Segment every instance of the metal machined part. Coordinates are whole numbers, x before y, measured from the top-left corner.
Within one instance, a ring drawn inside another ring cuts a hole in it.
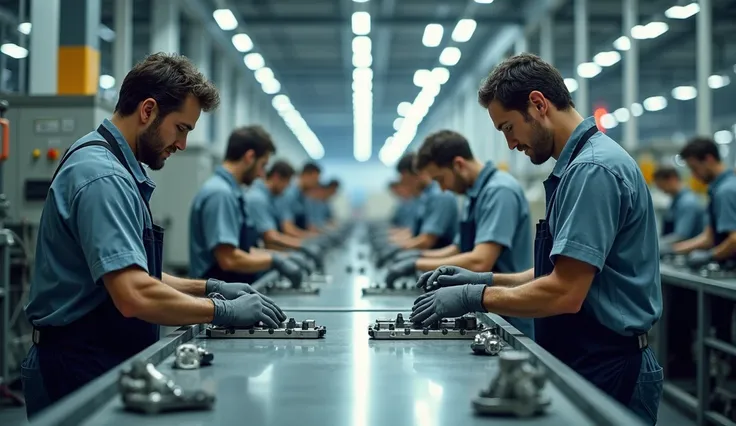
[[[185,343],[177,347],[175,354],[174,367],[180,369],[196,369],[202,366],[212,365],[211,364],[214,358],[213,354],[212,354],[203,348],[191,343]]]
[[[687,255],[681,254],[670,254],[662,256],[662,260],[666,263],[673,265],[673,266],[682,267],[686,266],[687,262]]]
[[[214,394],[201,390],[184,390],[178,386],[169,378],[156,369],[154,365],[142,360],[136,360],[128,367],[123,370],[119,378],[118,385],[125,408],[129,410],[151,414],[168,411],[191,410],[210,410],[215,400]]]
[[[471,348],[475,354],[490,355],[495,356],[503,349],[505,345],[502,339],[494,331],[489,329],[477,334],[474,339],[473,343],[471,343]]]
[[[362,288],[362,296],[378,295],[415,296],[423,293],[423,290],[415,285],[416,281],[409,279],[403,278],[396,281],[393,286],[389,287],[381,283],[375,283],[370,287]]]
[[[727,263],[712,262],[698,269],[697,272],[700,276],[707,278],[722,279],[727,279],[736,278],[736,266],[732,262]]]
[[[420,339],[439,340],[463,340],[474,339],[477,334],[483,331],[483,327],[477,320],[474,314],[469,314],[456,318],[445,318],[427,327],[417,324],[413,324],[404,319],[402,314],[397,314],[396,318],[390,319],[377,319],[374,324],[368,326],[368,333],[371,339],[378,340],[416,340]]]
[[[209,326],[206,330],[206,336],[212,338],[230,338],[253,339],[316,339],[323,338],[326,334],[326,326],[317,325],[315,320],[309,319],[297,322],[294,318],[290,318],[279,326],[281,327],[275,329],[267,327],[260,323],[254,326],[238,328],[234,327]]]
[[[268,294],[275,295],[318,295],[320,292],[320,288],[316,286],[314,282],[310,281],[305,281],[298,287],[293,287],[286,278],[269,283],[265,287],[264,292]]]
[[[489,387],[481,391],[478,397],[472,401],[472,406],[477,413],[483,415],[499,415],[504,416],[513,415],[519,417],[529,417],[542,412],[550,405],[550,398],[543,393],[543,389],[546,383],[546,374],[542,369],[534,366],[530,363],[530,356],[527,352],[515,351],[502,351],[499,355],[499,373],[491,382]]]

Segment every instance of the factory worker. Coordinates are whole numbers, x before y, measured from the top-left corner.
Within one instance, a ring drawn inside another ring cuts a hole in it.
[[[684,187],[679,174],[673,166],[662,166],[655,171],[654,176],[655,185],[663,192],[673,198],[670,205],[664,216],[661,229],[660,248],[665,245],[693,238],[701,234],[704,228],[705,220],[705,211],[696,194]]]
[[[394,181],[389,184],[390,191],[397,201],[397,204],[392,215],[390,220],[391,226],[397,228],[410,229],[413,222],[416,199],[410,192],[409,188],[397,181]]]
[[[309,231],[309,226],[306,208],[306,196],[305,192],[314,187],[319,185],[321,170],[319,165],[310,162],[304,165],[296,183],[289,186],[276,200],[276,205],[281,217],[281,224],[282,232],[290,236],[302,238],[316,236],[317,232]]]
[[[159,337],[158,325],[210,323],[229,326],[248,326],[260,321],[273,324],[286,317],[271,301],[246,285],[178,278],[162,272],[163,229],[153,223],[149,201],[155,186],[141,165],[160,170],[169,156],[186,147],[188,133],[194,129],[201,112],[215,109],[219,103],[218,90],[183,56],[158,53],[147,57],[130,71],[122,83],[113,116],[73,144],[62,159],[54,175],[39,223],[35,262],[25,314],[33,326],[33,345],[20,368],[29,418],[156,342]],[[211,292],[218,292],[230,300],[215,300],[205,297]]]
[[[225,281],[252,282],[257,279],[256,274],[274,268],[297,287],[301,282],[302,271],[299,265],[286,257],[257,248],[258,233],[246,207],[246,197],[243,185],[251,185],[256,178],[264,175],[264,168],[275,148],[270,135],[261,126],[245,126],[233,131],[228,140],[224,161],[204,184],[192,201],[190,217],[190,276],[219,279]]]
[[[324,185],[319,185],[312,188],[307,192],[306,209],[307,220],[309,224],[309,229],[316,231],[334,227],[334,218],[330,201],[336,193],[340,183],[336,180],[332,180]]]
[[[531,222],[528,202],[518,181],[508,173],[498,170],[492,162],[482,163],[475,159],[468,142],[461,134],[446,129],[427,136],[418,152],[415,166],[417,170],[424,171],[444,189],[467,196],[462,210],[459,231],[454,243],[438,249],[404,253],[389,266],[386,281],[391,281],[418,271],[428,271],[420,279],[418,284],[431,291],[436,285],[430,276],[451,273],[455,266],[478,272],[516,273],[525,271],[532,266],[532,243]],[[534,338],[533,318],[505,317],[511,324],[530,338]]]
[[[505,135],[509,148],[525,153],[536,166],[554,157],[557,161],[551,174],[544,184],[546,195],[546,215],[536,226],[534,268],[517,274],[476,273],[453,268],[436,278],[441,289],[421,296],[414,304],[411,320],[427,324],[443,317],[455,317],[469,312],[486,311],[503,315],[535,318],[535,340],[544,348],[589,381],[640,416],[648,424],[655,424],[662,391],[663,372],[648,344],[648,332],[661,315],[662,308],[658,245],[654,208],[647,184],[636,162],[620,145],[598,130],[593,117],[585,119],[577,112],[560,72],[532,54],[520,54],[503,61],[482,84],[478,93],[479,102],[488,112],[495,127]]]
[[[458,203],[454,195],[448,191],[443,191],[437,183],[424,171],[418,172],[415,168],[416,153],[407,153],[398,161],[397,170],[401,177],[401,183],[410,188],[412,192],[419,193],[414,213],[415,213],[410,234],[406,235],[398,234],[391,235],[390,244],[379,253],[378,265],[380,266],[391,259],[402,250],[419,249],[434,249],[444,247],[452,244],[458,229],[459,219]]]

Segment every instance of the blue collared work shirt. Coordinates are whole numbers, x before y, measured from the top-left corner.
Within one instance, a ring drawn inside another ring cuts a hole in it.
[[[241,230],[248,219],[245,209],[245,195],[243,189],[231,173],[221,166],[217,166],[213,175],[204,184],[194,198],[191,206],[189,251],[190,255],[190,277],[203,277],[210,268],[215,265],[214,249],[220,245],[227,245],[239,247]]]
[[[457,234],[459,223],[459,212],[457,201],[455,197],[451,192],[442,190],[437,182],[433,182],[426,187],[418,198],[415,210],[415,221],[419,219],[422,221],[420,230],[415,236],[424,234],[433,235],[451,242]]]
[[[641,334],[648,331],[661,316],[662,302],[658,239],[654,207],[648,187],[636,162],[624,149],[609,137],[599,132],[592,136],[584,145],[578,156],[570,163],[572,153],[578,141],[591,126],[595,126],[595,121],[591,116],[577,127],[563,149],[552,173],[561,179],[549,218],[550,229],[554,240],[551,256],[553,263],[559,254],[593,265],[597,271],[583,306],[603,324],[623,335]]]
[[[411,228],[415,217],[415,212],[417,201],[416,196],[408,199],[399,199],[394,211],[391,221],[392,225],[399,228]]]
[[[106,147],[90,146],[73,153],[65,163],[52,183],[44,207],[39,225],[34,270],[30,288],[29,301],[25,309],[28,320],[38,327],[67,325],[89,313],[109,296],[101,280],[105,274],[135,265],[148,272],[147,258],[142,237],[144,228],[151,226],[151,218],[141,197],[150,200],[155,185],[142,168],[124,137],[112,122],[106,119],[102,124],[114,137],[121,149],[133,176]],[[89,141],[105,141],[102,136],[95,130],[76,141],[69,150]]]
[[[674,224],[673,234],[685,239],[690,239],[699,235],[703,230],[706,224],[706,210],[696,195],[691,191],[687,189],[682,189],[679,193],[674,196],[666,214],[668,219],[672,220]]]
[[[294,184],[287,187],[281,195],[276,198],[276,205],[281,217],[282,222],[288,221],[294,223],[297,216],[306,214],[306,197],[298,186]]]
[[[276,198],[266,186],[264,182],[259,179],[253,183],[246,193],[247,208],[248,214],[253,220],[255,228],[260,236],[270,230],[279,231],[280,227],[280,217],[275,202]]]
[[[506,273],[521,272],[527,270],[533,266],[533,255],[531,222],[528,202],[521,186],[517,180],[507,172],[497,170],[491,161],[486,163],[474,184],[467,192],[467,196],[476,198],[473,211],[469,211],[469,200],[466,200],[462,220],[470,217],[476,225],[474,245],[486,243],[495,243],[504,247],[496,262],[495,267],[499,272]],[[481,182],[495,170],[492,177],[482,186]]]
[[[709,186],[708,191],[711,200],[714,204],[714,211],[716,215],[716,220],[717,228],[712,231],[717,234],[724,233],[728,233],[736,231],[736,175],[733,171],[729,169],[720,174]]]
[[[307,220],[308,223],[319,228],[323,227],[331,220],[332,216],[330,206],[328,202],[307,197],[305,201],[305,205]]]

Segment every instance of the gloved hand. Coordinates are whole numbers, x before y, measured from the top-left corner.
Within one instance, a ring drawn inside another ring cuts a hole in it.
[[[299,248],[299,251],[307,256],[314,262],[318,269],[322,269],[322,255],[321,257],[322,250],[316,245],[308,242],[304,242]]]
[[[406,259],[399,262],[394,263],[388,267],[387,272],[385,279],[386,286],[389,288],[394,288],[394,282],[399,278],[411,275],[415,272],[416,259]]]
[[[211,299],[214,304],[214,313],[212,324],[219,326],[246,327],[252,326],[260,321],[269,328],[278,328],[281,321],[276,313],[262,301],[264,300],[256,294],[248,294],[242,291],[236,299],[230,300]]]
[[[376,263],[379,268],[384,266],[385,263],[396,255],[401,249],[400,247],[393,245],[389,245],[382,250],[378,255],[377,261]]]
[[[411,249],[413,250],[402,250],[392,257],[391,261],[396,262],[400,262],[409,259],[415,260],[420,258],[422,252],[421,250],[417,250]]]
[[[243,283],[229,283],[219,280],[209,279],[206,281],[205,294],[208,295],[212,293],[216,293],[220,294],[228,300],[232,300],[240,297],[243,293],[247,294],[251,294],[259,296],[264,304],[276,313],[279,320],[282,321],[287,318],[283,311],[281,310],[273,300],[262,294],[253,288],[249,284]]]
[[[695,250],[688,255],[687,261],[687,265],[692,268],[699,268],[709,263],[714,260],[712,250]]]
[[[444,318],[458,317],[471,312],[485,312],[482,302],[483,294],[486,285],[482,284],[467,284],[459,286],[440,288],[439,290],[421,295],[415,302],[409,320],[414,324],[421,323],[422,326],[426,327]]]
[[[302,272],[299,266],[294,262],[285,258],[278,254],[272,254],[272,267],[276,270],[284,277],[289,280],[294,288],[300,287],[302,280]]]
[[[477,284],[492,285],[493,279],[493,272],[488,272],[478,273],[460,267],[447,265],[438,268],[433,271],[428,271],[421,275],[417,282],[417,287],[422,287],[427,291],[432,291],[442,287],[447,287],[465,284]]]
[[[301,269],[309,275],[313,272],[313,269],[307,256],[300,252],[291,252],[287,254],[287,259],[293,262],[298,265]]]

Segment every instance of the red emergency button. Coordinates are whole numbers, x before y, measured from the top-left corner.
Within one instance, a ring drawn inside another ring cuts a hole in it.
[[[52,161],[56,160],[58,158],[59,154],[57,149],[53,148],[49,148],[47,152],[47,158]]]

